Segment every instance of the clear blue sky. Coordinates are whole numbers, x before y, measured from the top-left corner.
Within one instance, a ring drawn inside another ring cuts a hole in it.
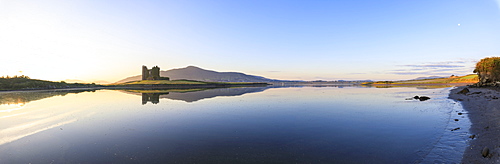
[[[407,79],[424,76],[446,76],[471,74],[476,61],[485,57],[500,56],[500,0],[385,0],[381,1],[365,0],[315,0],[311,1],[271,0],[186,0],[164,1],[110,1],[102,0],[42,1],[0,0],[0,52],[1,58],[0,75],[24,74],[33,78],[51,80],[78,79],[89,81],[102,80],[113,82],[126,77],[140,74],[141,65],[153,66],[158,65],[164,70],[192,65],[216,71],[235,71],[277,79],[300,80],[354,80],[361,79],[384,80]]]

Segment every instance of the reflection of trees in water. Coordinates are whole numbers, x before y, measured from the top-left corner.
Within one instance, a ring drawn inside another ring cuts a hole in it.
[[[24,104],[29,102],[32,101],[38,100],[55,96],[64,96],[68,94],[69,93],[77,93],[84,92],[88,91],[95,92],[95,90],[69,90],[67,91],[38,91],[28,92],[24,91],[18,92],[12,92],[0,93],[0,104]]]
[[[142,103],[143,105],[147,103],[148,102],[150,102],[154,104],[158,104],[159,102],[160,97],[160,93],[147,93],[142,93]],[[161,93],[162,94],[169,94],[168,92],[166,93]]]

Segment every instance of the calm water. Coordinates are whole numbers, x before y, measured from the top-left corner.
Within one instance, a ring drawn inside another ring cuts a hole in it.
[[[0,163],[203,163],[421,163],[459,163],[466,144],[467,133],[470,123],[466,117],[457,115],[462,109],[460,104],[446,98],[450,88],[427,89],[407,88],[306,87],[295,87],[291,88],[243,88],[190,91],[175,90],[154,92],[150,91],[117,91],[111,90],[59,92],[20,92],[0,93],[0,153]],[[404,100],[417,95],[424,95],[433,98],[427,101]],[[458,126],[462,129],[450,131]]]

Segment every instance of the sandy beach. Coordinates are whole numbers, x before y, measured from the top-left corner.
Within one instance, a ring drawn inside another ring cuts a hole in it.
[[[457,112],[451,114],[460,114],[468,116],[472,124],[470,128],[471,137],[469,139],[469,145],[466,149],[463,156],[462,163],[500,163],[500,89],[491,87],[487,88],[478,88],[463,86],[451,90],[449,98],[460,102],[465,110],[465,112]],[[459,93],[466,88],[470,91],[466,93]]]

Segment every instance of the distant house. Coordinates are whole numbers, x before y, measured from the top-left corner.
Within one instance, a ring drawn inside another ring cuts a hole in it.
[[[167,77],[161,77],[160,74],[160,68],[157,66],[152,67],[152,69],[148,69],[146,65],[145,67],[143,64],[142,69],[142,80],[169,80],[169,78]]]

